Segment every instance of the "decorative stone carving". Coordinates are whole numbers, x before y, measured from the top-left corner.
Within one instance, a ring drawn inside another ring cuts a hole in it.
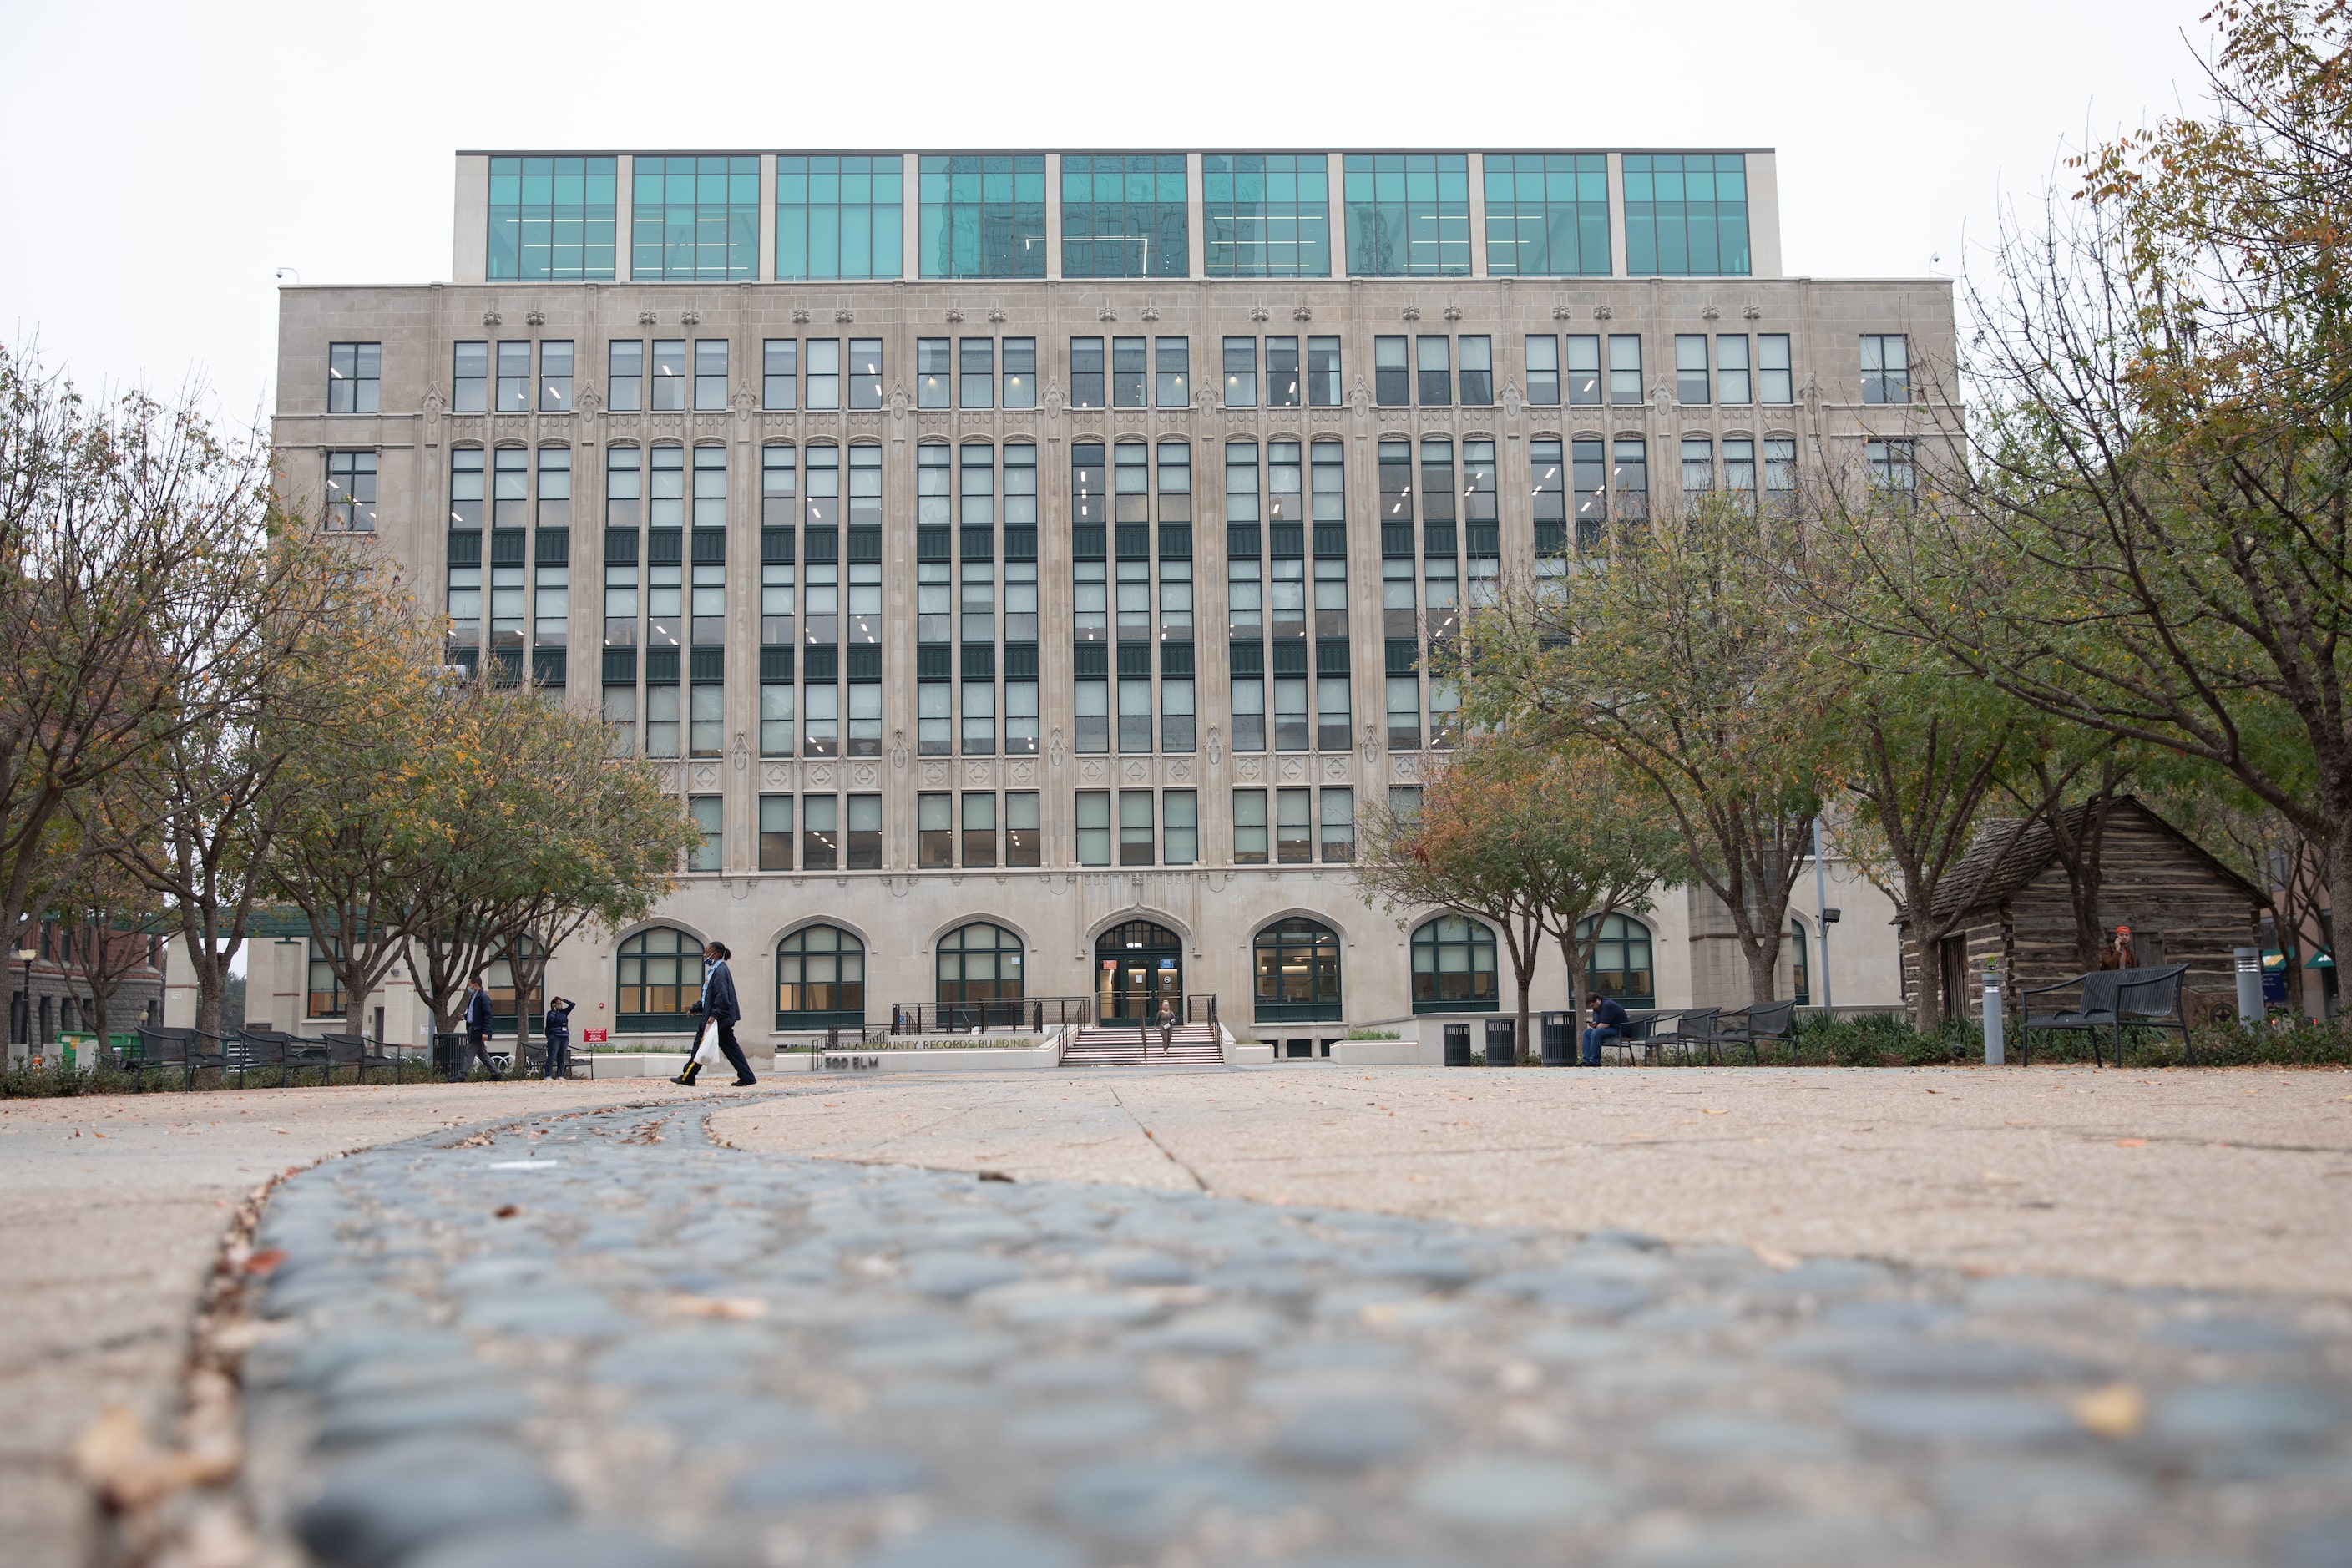
[[[1131,783],[1142,783],[1148,774],[1148,764],[1139,759],[1128,761],[1124,765],[1124,771],[1127,780]]]
[[[1573,312],[1571,307],[1565,304],[1559,304],[1553,307],[1550,313],[1553,320],[1564,321],[1572,319]]]
[[[1743,319],[1753,321],[1761,318],[1762,312],[1757,305],[1751,303],[1743,307],[1742,313]]]
[[[696,763],[693,772],[693,782],[697,787],[710,787],[718,784],[719,772],[716,764],[708,763]]]
[[[1593,308],[1593,319],[1600,321],[1608,321],[1613,319],[1613,308],[1607,304],[1600,304]]]
[[[1192,775],[1192,763],[1189,758],[1175,758],[1167,764],[1168,775],[1173,781],[1188,781]]]
[[[1063,742],[1063,731],[1057,723],[1051,731],[1048,752],[1049,766],[1057,771],[1063,766],[1064,749]]]
[[[834,319],[836,324],[853,324],[855,321],[854,311],[847,306],[837,307],[834,313]]]
[[[821,790],[830,786],[834,780],[834,767],[829,764],[821,763],[811,765],[807,771],[807,782],[810,788]]]
[[[1288,756],[1280,760],[1280,776],[1286,780],[1301,781],[1306,778],[1306,765],[1304,760],[1296,756]]]
[[[1234,758],[1236,777],[1244,782],[1256,782],[1264,777],[1263,759],[1254,755],[1238,755]]]
[[[750,753],[745,732],[739,730],[736,733],[732,752],[732,758],[736,771],[744,773],[749,767]]]
[[[1105,782],[1107,775],[1106,763],[1098,759],[1089,759],[1082,764],[1080,772],[1085,783],[1095,784]]]
[[[502,315],[495,308],[485,311],[482,317],[482,324],[488,328],[497,328],[502,324]]]
[[[853,765],[851,772],[851,782],[856,785],[863,787],[874,785],[878,772],[873,763],[860,763]]]
[[[1045,396],[1045,405],[1047,418],[1058,421],[1064,407],[1064,395],[1056,378],[1051,378]]]
[[[527,312],[526,321],[529,325],[535,328],[544,326],[545,317],[542,311],[537,309],[532,309]]]
[[[1140,319],[1146,322],[1158,322],[1161,318],[1160,308],[1155,304],[1147,304],[1140,310]]]
[[[992,323],[1001,324],[1008,320],[1007,312],[1001,307],[994,307],[988,312],[988,320]]]
[[[680,321],[684,327],[698,327],[701,323],[701,314],[698,310],[688,309],[681,313]]]
[[[1311,310],[1307,306],[1301,305],[1294,307],[1291,312],[1291,318],[1294,321],[1304,322],[1311,321],[1313,318]]]
[[[947,783],[947,763],[934,760],[925,762],[922,766],[923,782],[928,784],[938,785]]]
[[[1323,777],[1328,782],[1345,782],[1349,777],[1350,767],[1350,759],[1344,755],[1332,755],[1325,757],[1323,764]]]
[[[902,729],[894,731],[893,746],[890,755],[894,771],[904,771],[908,755],[904,742],[904,733]]]
[[[890,408],[894,421],[904,421],[912,404],[911,397],[902,382],[894,384],[889,398]]]
[[[1448,305],[1444,311],[1444,319],[1449,322],[1459,321],[1463,317],[1463,310],[1458,305]]]
[[[1254,322],[1264,322],[1270,320],[1270,312],[1266,308],[1260,306],[1255,306],[1249,309],[1249,319]]]
[[[1521,392],[1515,380],[1507,382],[1504,389],[1503,405],[1506,418],[1508,422],[1517,423],[1521,416],[1523,398]]]
[[[808,324],[812,319],[811,312],[805,308],[795,308],[792,313],[792,319],[794,323],[803,325]]]
[[[1368,721],[1364,727],[1364,739],[1362,748],[1363,763],[1369,776],[1376,767],[1380,752],[1379,733],[1376,725]]]
[[[1418,306],[1405,306],[1401,312],[1402,319],[1407,321],[1418,321],[1422,320],[1422,311]]]
[[[993,764],[988,762],[977,761],[967,761],[965,781],[968,786],[982,787],[993,784]]]
[[[784,763],[770,763],[763,769],[762,781],[765,787],[789,789],[791,783],[791,766]]]
[[[1098,321],[1109,322],[1118,321],[1118,313],[1115,308],[1107,305],[1098,307],[1097,314]]]
[[[945,313],[945,321],[950,324],[961,324],[965,319],[965,315],[962,310],[957,307],[950,307]]]
[[[1015,784],[1026,784],[1034,782],[1035,770],[1033,763],[1026,761],[1013,763],[1010,769],[1010,782]]]
[[[1702,319],[1712,321],[1719,320],[1721,313],[1718,308],[1713,304],[1709,304],[1703,309],[1701,312]]]
[[[1211,725],[1207,732],[1207,751],[1208,765],[1213,772],[1220,765],[1222,751],[1221,732],[1218,726]]]
[[[1360,373],[1355,384],[1349,394],[1349,401],[1352,411],[1360,421],[1370,419],[1372,405],[1371,392]]]
[[[646,327],[656,326],[658,320],[657,313],[649,308],[639,311],[637,319],[640,325]]]
[[[1418,781],[1422,775],[1421,759],[1415,754],[1391,754],[1391,773],[1398,781],[1409,783]]]

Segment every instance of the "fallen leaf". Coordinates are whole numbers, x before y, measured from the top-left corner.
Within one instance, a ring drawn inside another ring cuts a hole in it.
[[[1702,1108],[1704,1115],[1721,1115],[1729,1113],[1727,1110],[1723,1110]]]
[[[1987,1169],[1980,1173],[1980,1179],[1989,1184],[2001,1185],[2022,1184],[2022,1179]]]
[[[1763,1244],[1751,1244],[1751,1248],[1759,1258],[1769,1267],[1778,1271],[1786,1272],[1799,1268],[1803,1260],[1795,1254]]]
[[[664,1306],[671,1315],[699,1318],[740,1321],[763,1317],[769,1305],[763,1299],[744,1297],[734,1298],[676,1295],[668,1298]]]
[[[2031,1121],[2016,1120],[2010,1120],[2004,1124],[2014,1127],[2031,1127],[2036,1124]]]
[[[2095,1435],[2116,1440],[2129,1439],[2139,1432],[2146,1420],[2146,1399],[2140,1391],[2131,1384],[2116,1383],[2083,1395],[2073,1402],[2072,1410],[2080,1426]]]
[[[2116,1141],[2115,1146],[2121,1148],[2130,1148],[2144,1147],[2147,1145],[2148,1140],[2145,1138],[2128,1138]]]
[[[269,1248],[251,1255],[243,1264],[243,1270],[247,1275],[257,1277],[266,1276],[272,1272],[285,1261],[287,1255],[281,1248]]]
[[[493,1211],[494,1216],[502,1219],[515,1216],[520,1213],[520,1205],[509,1203],[499,1206]]]

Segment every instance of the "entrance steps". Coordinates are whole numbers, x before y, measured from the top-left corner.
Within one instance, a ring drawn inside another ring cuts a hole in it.
[[[1223,1066],[1223,1051],[1218,1031],[1209,1025],[1192,1024],[1176,1026],[1169,1045],[1163,1047],[1160,1029],[1120,1026],[1091,1026],[1079,1030],[1062,1056],[1063,1066]]]

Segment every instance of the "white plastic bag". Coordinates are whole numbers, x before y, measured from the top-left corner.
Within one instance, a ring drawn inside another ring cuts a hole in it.
[[[714,1021],[706,1016],[700,1021],[695,1046],[690,1055],[690,1061],[705,1067],[715,1065],[722,1059],[722,1053],[719,1047],[718,1028]]]

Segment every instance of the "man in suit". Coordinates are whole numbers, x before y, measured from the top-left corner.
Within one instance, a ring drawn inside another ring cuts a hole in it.
[[[472,979],[463,1016],[465,1048],[455,1067],[455,1079],[462,1080],[468,1077],[477,1059],[494,1077],[498,1076],[496,1068],[489,1060],[487,1048],[492,1027],[492,1005],[487,991],[485,975],[477,973]]]
[[[735,1037],[734,1026],[740,1016],[736,991],[727,962],[730,955],[724,944],[713,941],[706,947],[707,972],[701,996],[688,1011],[703,1016],[718,1035],[719,1046],[737,1073],[734,1087],[749,1086],[757,1082]],[[671,1081],[692,1087],[702,1066],[698,1055],[688,1062],[683,1073]]]

